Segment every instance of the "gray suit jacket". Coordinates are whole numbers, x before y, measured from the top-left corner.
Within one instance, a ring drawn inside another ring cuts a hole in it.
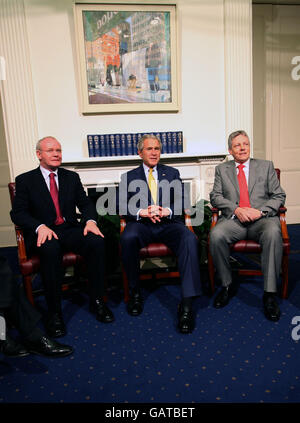
[[[285,192],[281,187],[273,164],[271,161],[255,159],[250,159],[248,187],[251,207],[268,212],[268,216],[275,216],[280,206],[284,205],[286,196]],[[215,172],[215,178],[213,190],[210,194],[210,199],[212,206],[221,210],[222,216],[228,219],[231,218],[239,204],[239,187],[234,159],[230,161],[223,163],[217,166]]]

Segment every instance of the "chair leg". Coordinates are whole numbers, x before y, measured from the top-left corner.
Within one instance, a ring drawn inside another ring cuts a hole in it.
[[[34,306],[34,302],[32,288],[32,277],[30,276],[23,276],[23,283],[25,290],[26,295],[30,303]]]
[[[288,255],[283,255],[282,260],[282,298],[285,299],[288,297]]]
[[[215,290],[214,277],[214,267],[212,257],[210,253],[208,251],[208,269],[210,284],[211,292],[213,295]]]

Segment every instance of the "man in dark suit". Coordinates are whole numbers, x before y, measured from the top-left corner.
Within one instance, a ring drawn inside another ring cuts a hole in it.
[[[62,256],[64,251],[70,250],[83,256],[87,262],[90,296],[90,311],[96,314],[97,319],[102,322],[112,322],[114,318],[112,313],[103,301],[104,291],[105,253],[103,235],[96,224],[97,214],[94,206],[85,193],[77,173],[61,168],[62,154],[60,143],[54,137],[46,137],[37,142],[36,153],[41,165],[38,168],[20,175],[16,179],[16,194],[11,213],[11,217],[14,223],[22,227],[27,248],[38,252],[41,262],[41,277],[44,285],[49,314],[47,326],[49,334],[53,337],[65,336],[66,330],[61,309],[61,284],[63,275],[62,264]],[[77,222],[76,206],[82,214],[82,223]]]
[[[278,321],[280,317],[280,310],[275,297],[282,256],[282,239],[279,218],[277,214],[280,206],[284,204],[286,195],[281,187],[272,162],[266,160],[250,159],[250,143],[249,138],[245,131],[236,131],[229,136],[228,143],[229,152],[235,159],[216,166],[214,186],[210,196],[212,206],[219,208],[223,214],[210,234],[210,249],[215,267],[223,287],[214,300],[214,306],[218,308],[226,306],[234,293],[230,264],[230,253],[229,244],[248,238],[259,242],[262,247],[262,268],[264,276],[264,291],[263,300],[265,316],[271,321]]]
[[[196,237],[184,224],[182,218],[184,201],[183,186],[178,170],[174,168],[160,164],[161,144],[160,140],[154,136],[144,135],[138,142],[138,152],[143,162],[139,167],[128,172],[122,176],[119,188],[119,213],[126,216],[127,223],[121,238],[122,261],[129,281],[131,293],[127,308],[129,315],[138,316],[143,311],[143,300],[139,285],[139,250],[151,242],[163,242],[174,252],[178,259],[178,264],[182,285],[182,299],[178,313],[178,327],[181,333],[190,333],[194,327],[194,319],[192,311],[192,297],[200,295],[200,275],[198,259],[198,241]]]
[[[39,323],[41,316],[36,309],[34,309],[25,296],[22,286],[19,286],[5,257],[0,256],[0,352],[9,357],[21,357],[26,356],[32,353],[50,357],[65,357],[73,352],[72,347],[60,343],[47,337],[39,327]],[[22,344],[16,341],[8,335],[7,327],[9,323],[14,325],[19,331],[23,339]]]

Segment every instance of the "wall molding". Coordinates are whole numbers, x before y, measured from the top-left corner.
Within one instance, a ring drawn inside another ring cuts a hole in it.
[[[0,0],[0,51],[5,63],[5,73],[6,79],[0,82],[0,93],[2,101],[3,115],[7,146],[11,181],[24,170],[28,170],[37,165],[34,157],[34,147],[37,140],[37,120],[32,77],[26,20],[24,4],[24,0]]]
[[[226,137],[233,131],[240,129],[244,129],[248,134],[251,140],[253,135],[253,124],[252,61],[252,0],[224,0],[224,14],[225,72],[226,130]]]

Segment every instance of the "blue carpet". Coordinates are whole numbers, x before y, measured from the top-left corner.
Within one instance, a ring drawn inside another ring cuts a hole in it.
[[[115,315],[115,322],[107,325],[97,322],[88,310],[88,300],[85,293],[69,292],[63,302],[63,311],[69,334],[60,340],[73,346],[75,350],[73,355],[63,359],[49,359],[33,355],[17,359],[0,356],[0,404],[21,403],[154,403],[297,403],[300,399],[300,379],[299,342],[292,339],[292,318],[300,315],[300,225],[289,225],[291,241],[289,299],[283,300],[279,299],[282,316],[278,323],[268,322],[264,317],[261,300],[263,292],[262,279],[257,276],[256,281],[243,279],[238,292],[226,308],[217,310],[212,307],[213,299],[207,296],[195,300],[196,328],[192,334],[182,335],[176,331],[176,310],[180,297],[178,285],[163,285],[152,291],[145,289],[144,294],[146,299],[144,313],[138,317],[130,317],[122,300],[122,293],[112,289],[109,303]],[[37,300],[37,306],[42,309],[46,308],[41,295]],[[4,249],[14,267],[12,250]]]

